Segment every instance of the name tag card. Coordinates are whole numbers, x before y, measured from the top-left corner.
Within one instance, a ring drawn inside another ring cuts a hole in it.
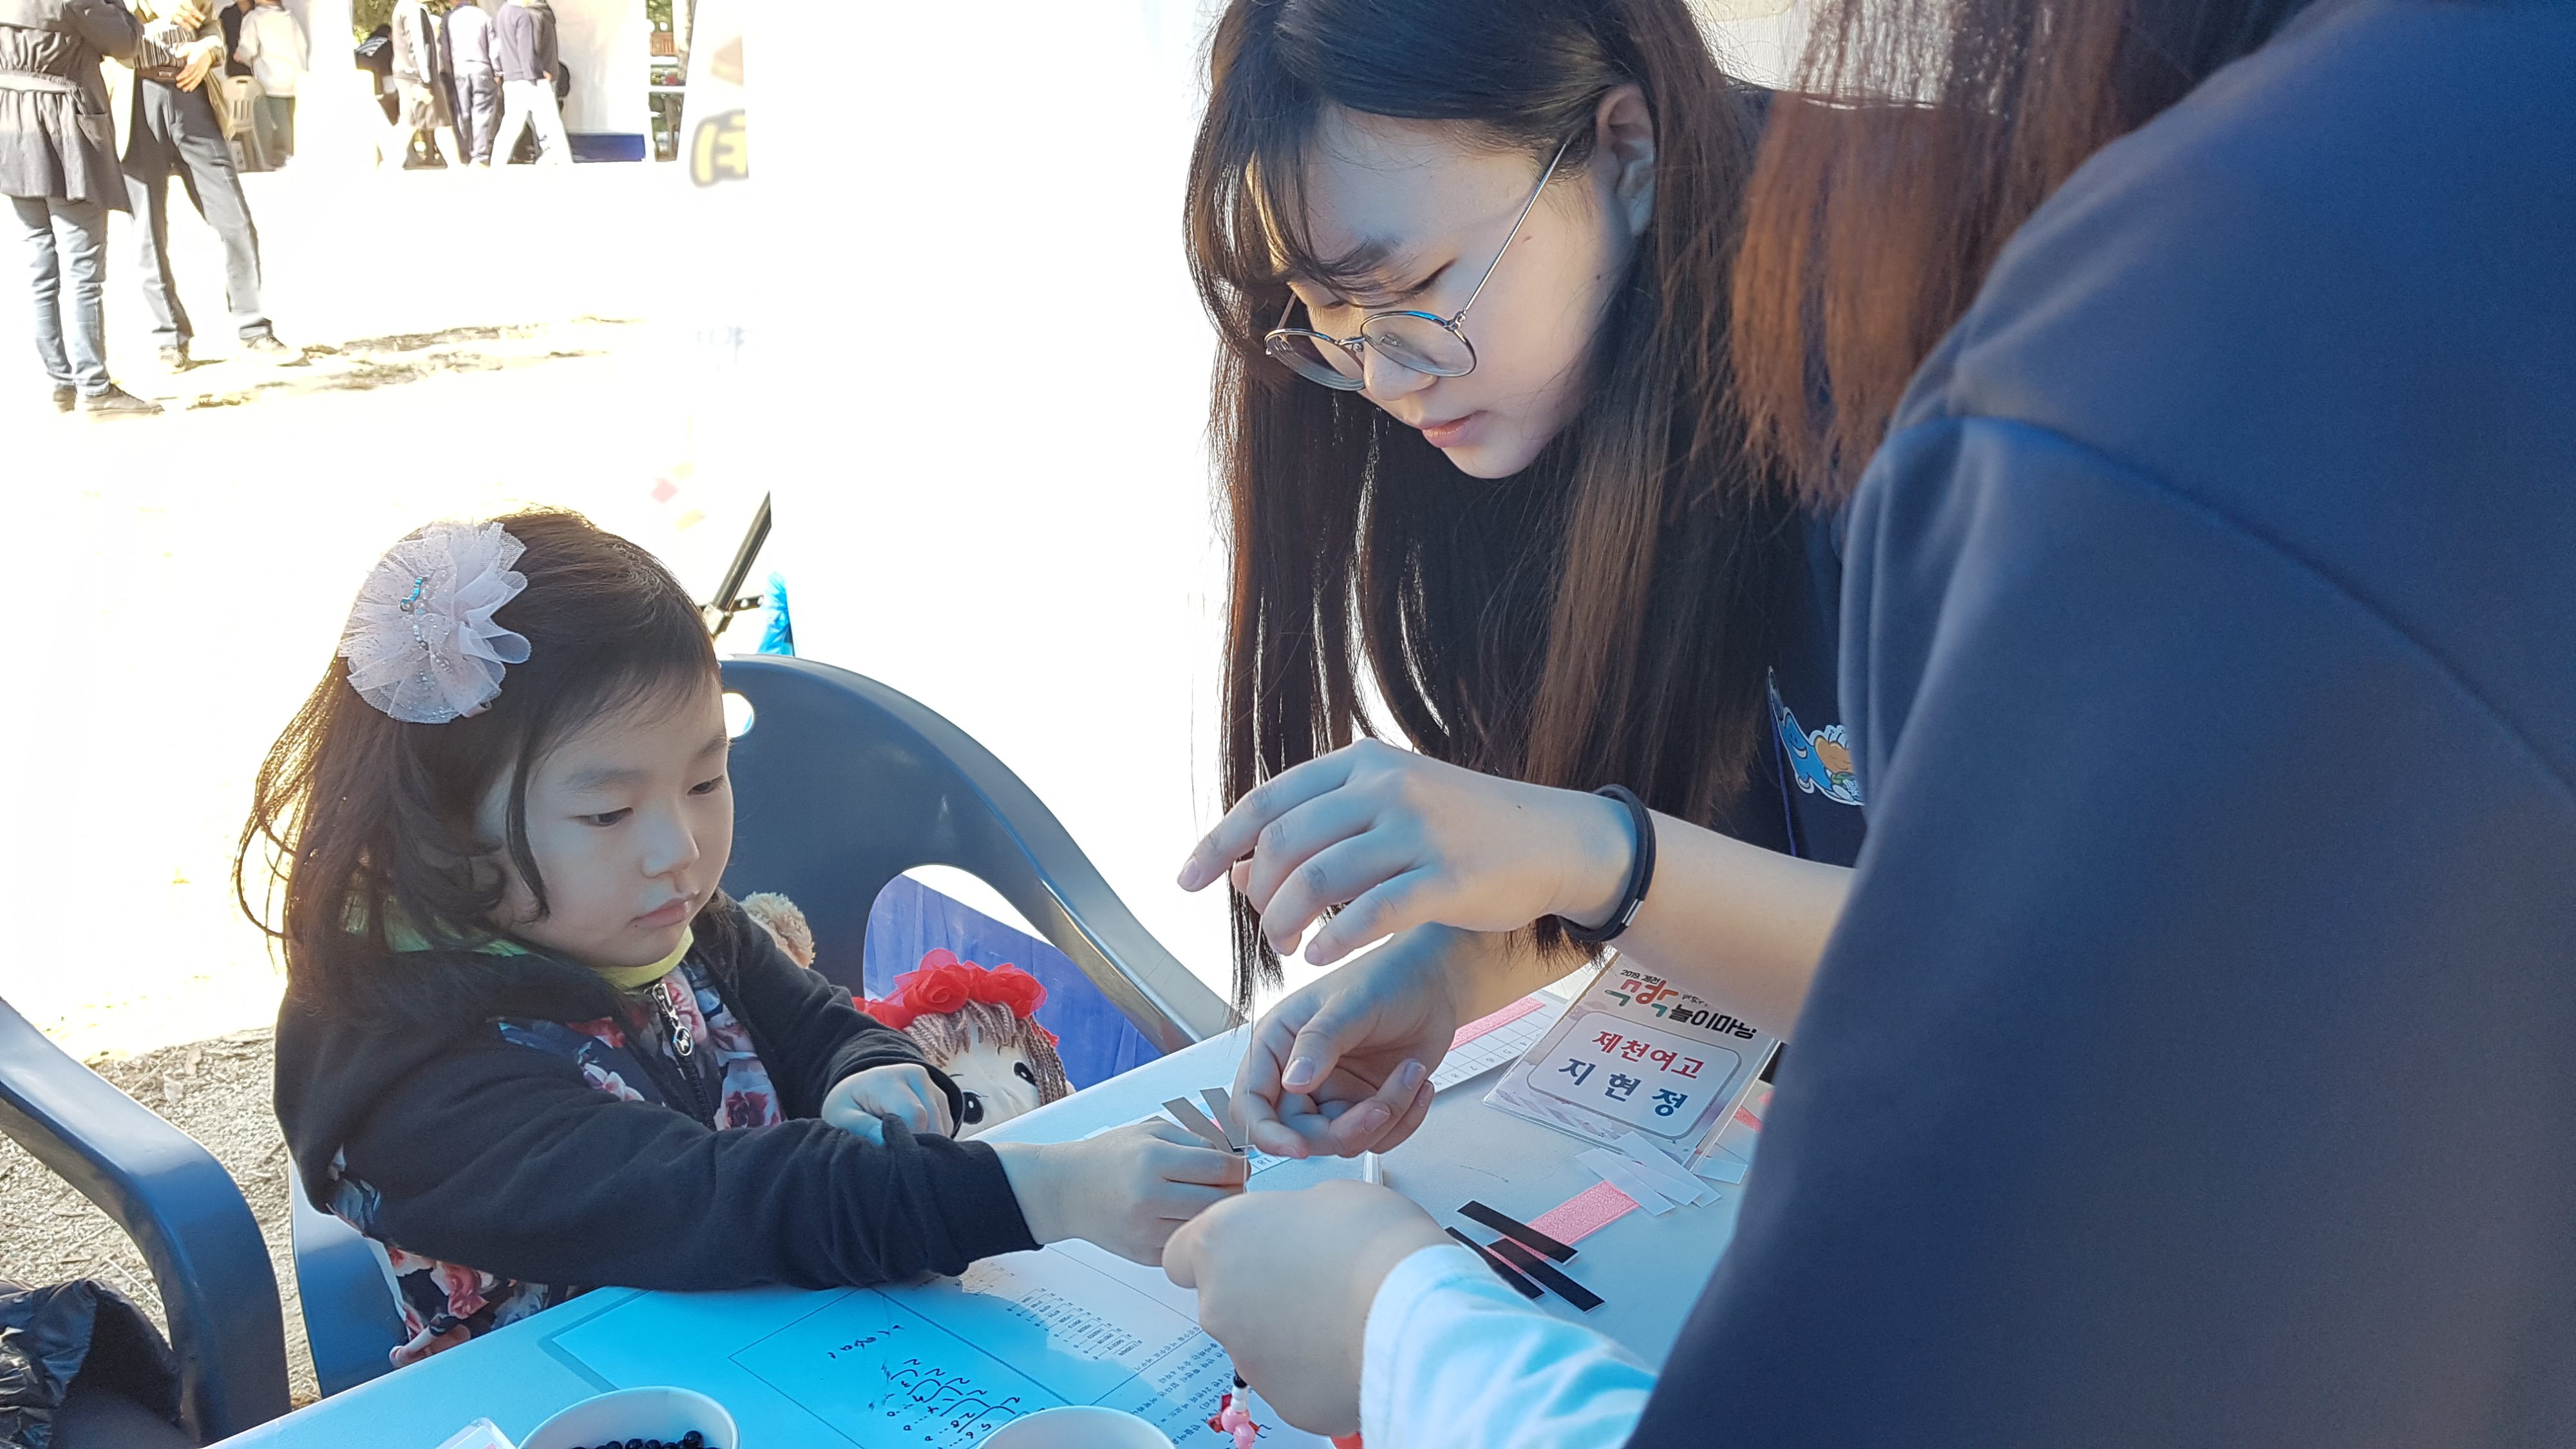
[[[1557,1023],[1513,1065],[1486,1098],[1488,1105],[1597,1142],[1614,1145],[1626,1132],[1640,1133],[1677,1162],[1692,1163],[1724,1127],[1731,1111],[1781,1038],[1724,1004],[1614,955]]]

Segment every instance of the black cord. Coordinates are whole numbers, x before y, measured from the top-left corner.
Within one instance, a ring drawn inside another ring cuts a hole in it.
[[[1602,787],[1593,793],[1612,798],[1625,806],[1631,816],[1634,844],[1629,873],[1619,901],[1603,925],[1590,929],[1559,917],[1567,938],[1578,943],[1595,946],[1605,944],[1620,936],[1633,921],[1651,886],[1656,860],[1656,833],[1651,813],[1643,801],[1625,786],[1615,784]]]

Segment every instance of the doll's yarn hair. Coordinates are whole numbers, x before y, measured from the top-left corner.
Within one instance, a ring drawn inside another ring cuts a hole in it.
[[[1042,1102],[1053,1102],[1071,1094],[1072,1090],[1053,1039],[1033,1018],[1020,1017],[1006,1004],[970,1000],[950,1013],[924,1013],[914,1017],[904,1030],[934,1062],[946,1062],[963,1055],[977,1037],[1004,1050],[1017,1049],[1025,1056],[1033,1072]]]

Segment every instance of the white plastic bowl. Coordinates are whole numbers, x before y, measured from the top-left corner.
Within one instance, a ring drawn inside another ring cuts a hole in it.
[[[1121,1411],[1091,1405],[1043,1410],[1012,1421],[981,1440],[978,1449],[1173,1449],[1172,1441],[1148,1421]]]
[[[739,1433],[731,1416],[718,1402],[703,1394],[676,1387],[647,1387],[610,1392],[576,1403],[544,1421],[520,1443],[520,1449],[583,1449],[612,1441],[622,1444],[628,1438],[660,1439],[674,1443],[693,1428],[702,1432],[709,1449],[740,1449]]]

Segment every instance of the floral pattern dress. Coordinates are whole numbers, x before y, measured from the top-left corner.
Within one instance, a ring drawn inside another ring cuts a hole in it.
[[[719,1129],[766,1126],[784,1120],[772,1082],[750,1039],[700,964],[685,962],[646,990],[648,1003],[658,996],[657,1031],[639,1037],[614,1017],[579,1023],[503,1019],[494,1024],[504,1041],[572,1060],[591,1088],[624,1100],[671,1107]],[[593,1285],[548,1285],[515,1280],[411,1252],[383,1238],[377,1228],[380,1194],[336,1163],[337,1180],[327,1209],[369,1238],[400,1305],[408,1340],[390,1355],[399,1367],[572,1298]],[[662,1083],[677,1077],[684,1093],[674,1101]],[[687,1042],[687,1053],[675,1052],[674,1041]]]

